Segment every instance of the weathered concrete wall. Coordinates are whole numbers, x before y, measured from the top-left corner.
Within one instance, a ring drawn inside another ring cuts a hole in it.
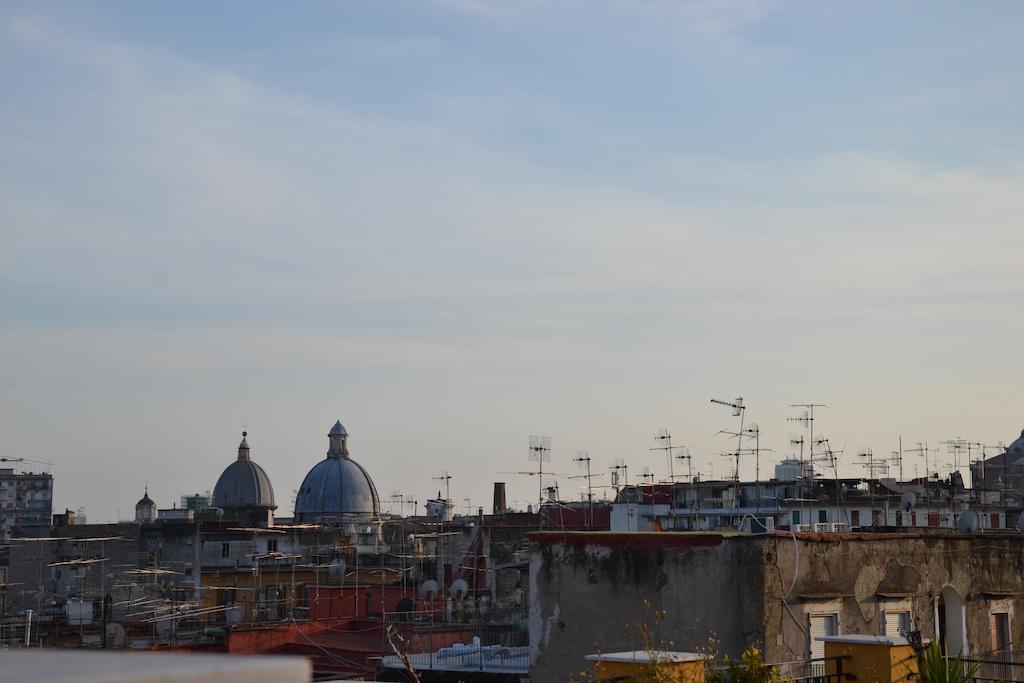
[[[966,650],[973,653],[991,650],[990,612],[1009,609],[1012,643],[1024,643],[1024,618],[1013,618],[1024,606],[1024,539],[1017,535],[927,536],[884,534],[832,536],[801,535],[796,539],[777,535],[765,549],[765,642],[767,659],[777,661],[803,657],[807,650],[807,614],[818,611],[830,611],[829,604],[838,606],[841,633],[874,634],[882,633],[882,613],[887,604],[911,610],[911,627],[927,638],[935,638],[935,609],[945,587],[947,597],[954,589],[963,602],[967,634]],[[954,622],[953,612],[947,612],[947,621]]]
[[[762,607],[764,567],[761,540],[716,535],[581,533],[539,533],[532,537],[537,543],[531,558],[530,639],[534,667],[530,675],[538,680],[566,680],[569,674],[585,669],[585,654],[643,648],[637,624],[655,624],[653,647],[691,651],[704,649],[713,634],[723,653],[737,654],[760,637],[764,621]],[[665,614],[659,624],[655,613],[661,611]]]
[[[1024,539],[1018,534],[989,533],[970,536],[922,534],[816,534],[756,536],[656,533],[535,533],[530,569],[530,644],[538,680],[564,680],[569,673],[581,671],[585,654],[641,648],[635,623],[657,624],[656,611],[666,612],[653,646],[700,651],[712,637],[718,641],[718,653],[734,656],[753,645],[762,647],[768,662],[802,660],[810,653],[810,614],[837,614],[839,633],[873,635],[884,633],[883,611],[909,611],[912,628],[928,639],[936,639],[937,608],[946,626],[941,639],[955,653],[963,642],[965,652],[982,653],[992,650],[990,623],[992,612],[1008,612],[1011,643],[1024,643]],[[966,638],[957,637],[963,626]]]

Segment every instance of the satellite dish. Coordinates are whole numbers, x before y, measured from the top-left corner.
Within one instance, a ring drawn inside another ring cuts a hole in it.
[[[449,590],[449,596],[454,600],[461,600],[465,598],[469,590],[469,585],[465,580],[460,578],[453,581]]]
[[[231,607],[225,611],[225,622],[229,625],[234,626],[241,623],[244,615],[244,613],[242,605],[236,603],[231,605]]]
[[[907,491],[902,495],[901,500],[901,508],[905,511],[909,511],[913,508],[916,503],[917,498],[915,493],[911,491]]]
[[[106,624],[106,636],[108,648],[115,649],[121,649],[125,647],[126,643],[126,633],[123,625],[119,623],[114,622]]]
[[[166,619],[156,622],[156,631],[157,635],[165,638],[171,636],[176,631],[177,619]]]
[[[329,566],[329,574],[332,579],[341,581],[345,578],[346,565],[344,560],[339,558],[333,561]]]
[[[980,518],[977,512],[971,510],[967,510],[960,515],[957,521],[957,532],[963,534],[972,534],[978,531],[980,524]]]
[[[429,602],[436,596],[439,591],[439,586],[436,580],[430,579],[421,584],[419,591],[420,597],[424,602]]]

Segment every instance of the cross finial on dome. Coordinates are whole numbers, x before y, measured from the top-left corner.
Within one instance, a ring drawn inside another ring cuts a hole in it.
[[[242,435],[242,439],[239,445],[238,450],[238,460],[246,459],[250,459],[249,451],[249,447],[247,441],[247,431],[243,430]]]

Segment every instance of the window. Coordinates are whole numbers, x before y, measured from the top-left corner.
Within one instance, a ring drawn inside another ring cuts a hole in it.
[[[267,546],[268,552],[277,552],[278,548],[278,543],[277,539],[268,539]]]
[[[838,614],[833,613],[831,614],[813,614],[809,615],[810,626],[809,630],[810,640],[809,653],[811,659],[819,659],[824,657],[824,643],[818,638],[830,636],[838,635]]]
[[[151,538],[147,540],[147,545],[149,552],[156,552],[158,546],[158,542],[156,538]]]
[[[855,509],[850,512],[850,522],[852,527],[860,527],[860,511]]]
[[[222,543],[221,554],[222,559],[230,559],[230,543]]]
[[[793,510],[792,513],[792,522],[791,522],[793,526],[799,525],[801,522],[801,514],[799,510]]]
[[[911,630],[911,616],[909,611],[901,610],[887,610],[883,612],[883,635],[890,636],[899,636],[908,634]]]
[[[827,516],[827,510],[818,510],[818,523],[825,523],[828,521]]]
[[[991,620],[990,624],[992,648],[993,652],[1000,653],[1007,651],[1011,649],[1011,643],[1009,617],[1009,612],[998,612],[991,614]]]
[[[876,509],[872,511],[872,526],[882,526],[887,525],[883,518],[883,510]]]

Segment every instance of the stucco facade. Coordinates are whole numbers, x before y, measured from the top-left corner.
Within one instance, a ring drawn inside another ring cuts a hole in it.
[[[1010,533],[967,536],[923,534],[780,534],[769,536],[705,534],[535,533],[530,572],[530,638],[535,675],[541,680],[564,680],[569,673],[580,671],[585,654],[640,648],[636,625],[642,622],[655,626],[653,645],[686,651],[705,651],[709,645],[720,654],[737,655],[753,644],[763,648],[767,661],[788,661],[821,655],[812,648],[811,631],[831,630],[843,634],[879,634],[907,628],[939,640],[947,649],[978,653],[1024,641],[1024,618],[1016,618],[1024,597],[1024,537]],[[1009,642],[994,643],[993,614],[1005,622]]]

